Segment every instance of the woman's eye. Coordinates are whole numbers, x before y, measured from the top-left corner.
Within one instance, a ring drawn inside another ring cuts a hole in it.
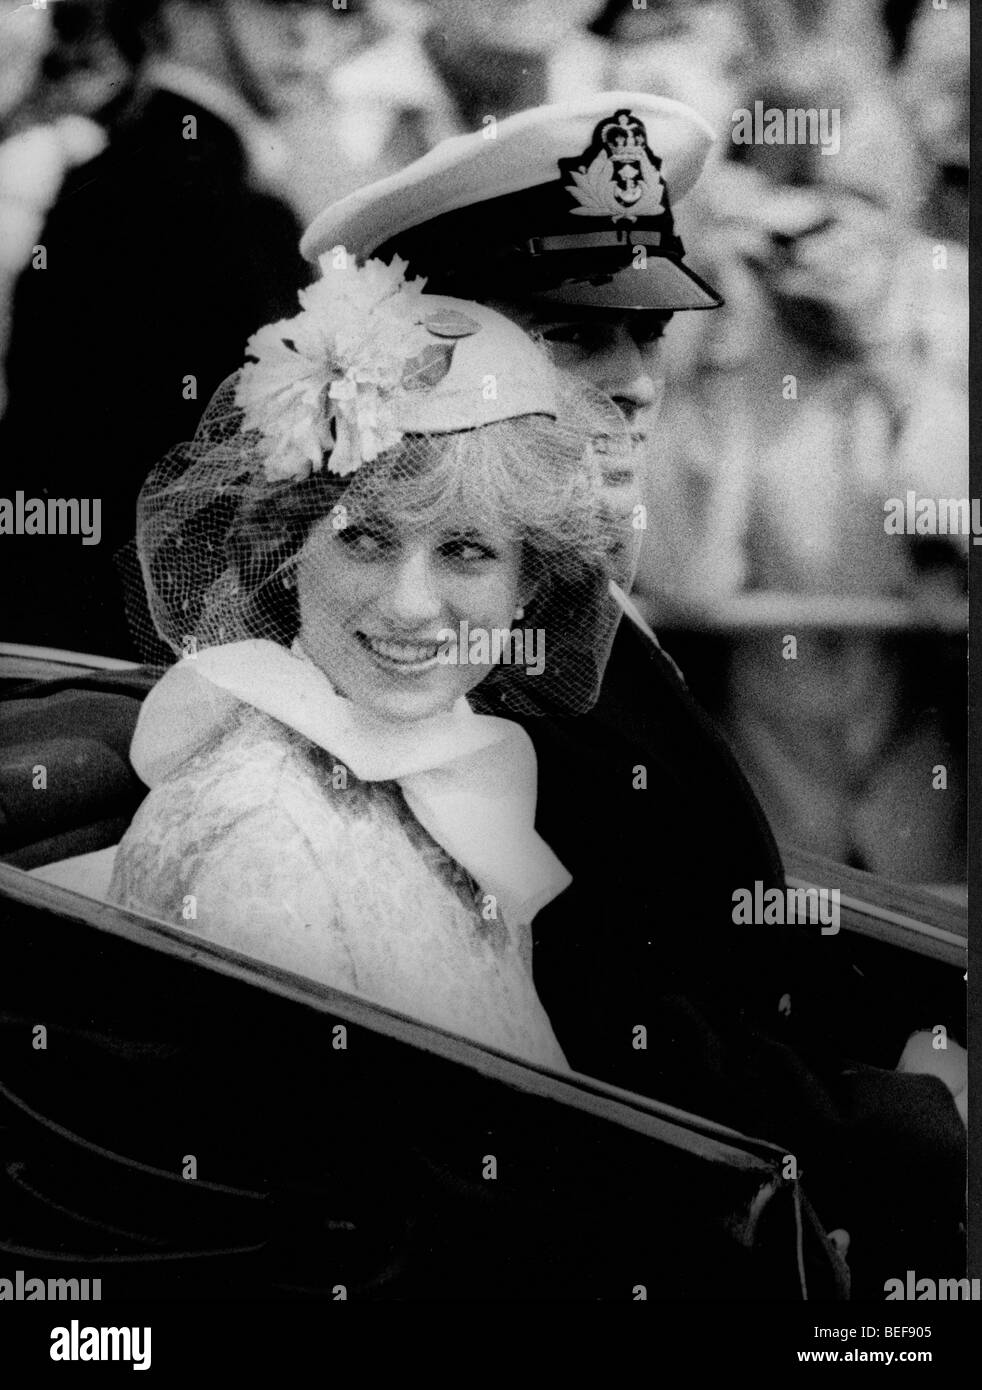
[[[441,547],[441,552],[444,557],[450,560],[466,564],[475,564],[496,559],[498,554],[493,548],[479,541],[459,537],[446,541]]]
[[[337,532],[338,538],[349,552],[360,558],[374,558],[384,553],[391,546],[391,540],[384,532],[354,525],[348,525]]]

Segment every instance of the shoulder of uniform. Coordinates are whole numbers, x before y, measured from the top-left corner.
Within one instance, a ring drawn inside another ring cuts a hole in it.
[[[682,685],[686,685],[685,678],[680,668],[662,647],[655,633],[631,597],[624,592],[616,583],[611,582],[610,593],[630,625],[629,630],[646,645],[652,657],[661,661],[667,666]]]

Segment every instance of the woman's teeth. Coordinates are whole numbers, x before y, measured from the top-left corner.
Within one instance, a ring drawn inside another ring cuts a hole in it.
[[[388,663],[410,668],[414,668],[434,662],[442,646],[437,643],[416,643],[400,642],[359,634],[360,641],[371,653]]]

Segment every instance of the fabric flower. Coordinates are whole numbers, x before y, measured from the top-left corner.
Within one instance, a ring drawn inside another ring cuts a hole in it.
[[[352,261],[338,267],[330,253],[320,258],[321,280],[300,292],[301,313],[262,328],[248,340],[247,355],[254,360],[244,365],[236,390],[236,403],[243,409],[245,428],[259,432],[265,440],[264,469],[270,482],[305,477],[320,469],[329,450],[328,470],[344,476],[400,441],[396,407],[407,362],[431,341],[422,321],[425,316],[424,279],[406,280],[406,262],[396,256],[390,266],[374,260],[359,268]]]

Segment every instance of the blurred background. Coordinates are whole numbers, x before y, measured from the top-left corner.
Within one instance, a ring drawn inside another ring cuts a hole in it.
[[[240,360],[245,333],[211,296],[215,262],[196,274],[185,253],[195,217],[234,216],[254,254],[225,273],[262,322],[288,312],[303,269],[285,249],[321,206],[414,160],[439,140],[526,107],[607,88],[649,91],[691,103],[719,135],[703,181],[676,213],[689,262],[727,297],[723,310],[676,315],[666,338],[667,401],[654,439],[638,601],[695,692],[724,725],[780,839],[851,865],[960,896],[965,876],[966,536],[886,534],[888,498],[967,498],[967,312],[969,5],[961,0],[768,0],[313,0],[297,5],[271,0],[0,0],[0,349],[5,458],[22,460],[38,420],[60,399],[78,442],[98,436],[106,469],[145,470],[168,443],[189,435],[213,388]],[[55,343],[102,316],[102,303],[34,302],[33,247],[57,243],[57,230],[91,260],[113,249],[134,360],[158,350],[165,319],[213,347],[213,380],[204,369],[197,404],[146,406],[158,426],[153,455],[134,462],[132,441],[86,430],[87,388],[77,360],[59,381]],[[203,163],[171,186],[153,141],[163,93],[220,121],[230,134],[220,208],[196,203],[215,182]],[[169,218],[170,250],[138,248],[167,287],[162,312],[134,320],[125,211],[91,205],[92,170],[113,170],[123,194],[139,168],[151,175],[140,211],[146,225]],[[732,142],[733,112],[764,108],[830,108],[841,113],[840,150]],[[17,640],[82,647],[37,620]]]

